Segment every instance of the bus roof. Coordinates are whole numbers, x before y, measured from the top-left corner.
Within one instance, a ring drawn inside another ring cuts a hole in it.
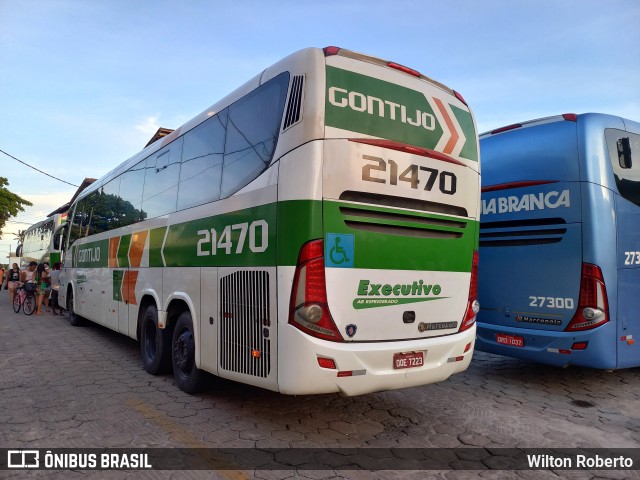
[[[601,168],[602,162],[597,162],[593,159],[608,159],[608,153],[602,140],[605,129],[616,129],[640,134],[640,123],[616,116],[598,113],[587,113],[583,114],[564,114],[512,124],[480,134],[481,155],[483,163],[483,191],[518,182],[557,181],[589,181],[615,190],[615,182],[610,168]]]
[[[226,108],[262,84],[271,79],[275,75],[283,71],[283,67],[297,63],[300,59],[316,55],[327,56],[337,55],[401,71],[425,81],[455,97],[468,108],[467,104],[462,95],[441,83],[434,80],[410,68],[394,62],[337,47],[327,47],[323,49],[312,47],[299,50],[282,59],[264,70],[184,124],[165,136],[152,143],[148,144],[145,148],[117,166],[84,190],[77,198],[82,198],[97,190],[114,178],[162,148],[177,138],[199,125],[207,119]]]

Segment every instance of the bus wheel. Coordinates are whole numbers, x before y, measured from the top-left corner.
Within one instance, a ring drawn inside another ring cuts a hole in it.
[[[187,310],[179,316],[176,323],[173,335],[172,346],[172,357],[173,371],[176,383],[181,390],[187,393],[196,393],[200,391],[205,387],[206,377],[206,373],[196,367],[195,360],[195,340],[192,319],[190,314]]]
[[[81,317],[75,314],[74,307],[74,301],[73,290],[71,287],[68,292],[67,299],[67,306],[66,306],[69,316],[70,324],[73,326],[81,326],[83,323]]]
[[[158,328],[158,317],[156,305],[150,305],[144,310],[140,331],[140,345],[142,358],[144,367],[147,372],[153,375],[157,375],[168,371],[171,360],[171,339],[170,332],[165,329]]]

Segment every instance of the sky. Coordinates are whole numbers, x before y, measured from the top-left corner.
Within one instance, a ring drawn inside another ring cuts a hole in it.
[[[564,113],[602,112],[640,121],[640,0],[315,0],[176,0],[0,0],[0,150],[71,184],[79,185],[85,177],[98,178],[141,150],[159,127],[175,129],[275,62],[298,49],[334,45],[404,64],[462,93],[474,113],[479,132],[521,121]],[[7,222],[0,240],[0,264],[5,262],[10,249],[15,249],[15,234],[70,200],[77,188],[37,172],[0,152],[0,175],[9,179],[9,189],[35,204]]]

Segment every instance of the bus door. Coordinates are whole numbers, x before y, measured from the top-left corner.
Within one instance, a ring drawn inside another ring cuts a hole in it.
[[[640,289],[640,135],[615,129],[606,129],[606,138],[619,195],[615,195],[615,202],[617,225],[617,265],[618,279],[617,310],[618,368],[637,366],[640,360]]]

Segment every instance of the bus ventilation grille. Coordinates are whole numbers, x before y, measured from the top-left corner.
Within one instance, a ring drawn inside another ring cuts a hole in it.
[[[230,371],[265,378],[270,374],[270,340],[264,334],[270,325],[269,282],[269,274],[264,271],[239,271],[220,279],[220,305],[221,309],[220,330],[220,368]]]
[[[567,230],[566,221],[561,218],[549,218],[545,219],[517,220],[511,221],[487,222],[481,223],[480,228],[479,243],[481,247],[501,247],[537,245],[557,243],[561,242]]]
[[[392,208],[399,208],[422,211],[428,213],[437,214],[452,215],[464,217],[468,217],[468,213],[466,209],[458,206],[445,204],[417,199],[364,192],[347,190],[341,193],[339,200],[343,201],[354,202]]]
[[[462,237],[467,224],[463,221],[450,220],[441,218],[435,218],[428,216],[422,216],[370,210],[358,207],[339,207],[346,226],[351,228],[379,233],[409,237],[452,239]]]
[[[303,94],[304,75],[295,75],[293,79],[286,111],[283,129],[284,130],[298,123],[301,119]]]

